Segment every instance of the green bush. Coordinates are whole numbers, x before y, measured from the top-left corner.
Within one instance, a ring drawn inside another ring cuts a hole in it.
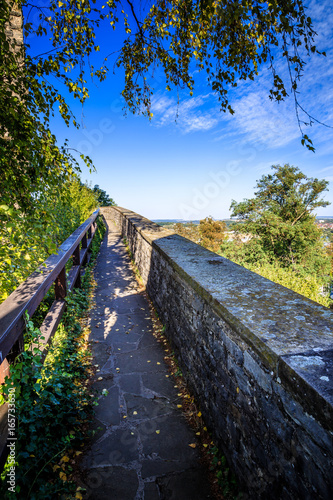
[[[98,206],[96,195],[92,189],[80,182],[79,178],[75,177],[63,185],[61,199],[50,192],[42,194],[33,211],[10,208],[6,205],[0,205],[0,303],[4,301],[49,255],[55,252],[57,248],[81,223],[85,221]]]

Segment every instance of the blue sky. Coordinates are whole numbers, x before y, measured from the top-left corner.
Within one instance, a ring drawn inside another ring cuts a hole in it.
[[[333,130],[315,124],[307,132],[317,149],[314,154],[301,145],[292,97],[279,105],[268,100],[270,77],[268,68],[263,67],[256,82],[242,83],[232,94],[231,103],[236,112],[233,116],[221,113],[216,99],[203,79],[198,84],[192,98],[181,94],[177,123],[177,93],[164,91],[165,83],[159,73],[155,73],[156,83],[152,110],[154,115],[152,120],[131,115],[124,116],[120,94],[123,83],[122,71],[111,72],[105,82],[90,85],[90,98],[85,104],[83,110],[76,103],[73,110],[82,120],[82,130],[69,129],[58,119],[54,120],[53,129],[60,142],[67,137],[72,147],[90,155],[98,172],[90,174],[86,168],[82,168],[82,179],[100,186],[120,205],[152,219],[174,218],[181,219],[198,219],[210,215],[216,218],[225,218],[229,216],[230,201],[253,196],[256,180],[270,171],[270,165],[288,163],[297,166],[309,177],[325,178],[330,181],[330,190],[324,197],[333,203]],[[309,112],[322,121],[333,126],[333,5],[330,0],[307,2],[318,34],[316,47],[327,52],[327,57],[314,56],[308,63],[300,87],[300,102]],[[318,210],[318,215],[333,215],[333,206]],[[106,39],[101,42],[102,56],[110,50],[102,46]],[[283,62],[278,61],[278,67],[284,72]]]

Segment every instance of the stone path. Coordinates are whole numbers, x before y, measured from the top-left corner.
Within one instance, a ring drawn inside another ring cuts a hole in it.
[[[90,449],[85,454],[82,461],[82,486],[87,489],[84,499],[109,500],[197,500],[212,499],[205,469],[200,462],[199,451],[188,445],[196,442],[195,433],[188,425],[177,405],[181,403],[177,395],[177,390],[164,362],[164,351],[152,334],[153,326],[148,303],[134,277],[129,258],[119,232],[111,223],[103,242],[95,271],[97,284],[95,302],[90,318],[92,348],[94,359],[93,363],[100,366],[93,387],[101,391],[107,388],[108,394],[99,398],[94,425],[96,432]]]

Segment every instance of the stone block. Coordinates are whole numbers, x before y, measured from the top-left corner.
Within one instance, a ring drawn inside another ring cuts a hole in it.
[[[245,351],[244,356],[244,367],[249,373],[254,378],[261,388],[267,392],[272,393],[271,380],[271,376],[265,372],[253,358],[248,351]]]

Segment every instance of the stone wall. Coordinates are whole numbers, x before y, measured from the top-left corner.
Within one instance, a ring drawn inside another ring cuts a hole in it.
[[[5,31],[7,39],[11,45],[11,50],[18,53],[22,51],[23,43],[23,19],[21,6],[15,3],[13,3],[9,21]],[[8,0],[4,0],[8,3]]]
[[[199,404],[205,420],[215,439],[247,491],[247,498],[276,499],[332,499],[333,493],[333,312],[324,307],[264,278],[177,235],[128,210],[117,207],[101,209],[106,219],[117,224],[127,240],[148,292],[166,329],[166,333],[176,351],[182,371]]]

